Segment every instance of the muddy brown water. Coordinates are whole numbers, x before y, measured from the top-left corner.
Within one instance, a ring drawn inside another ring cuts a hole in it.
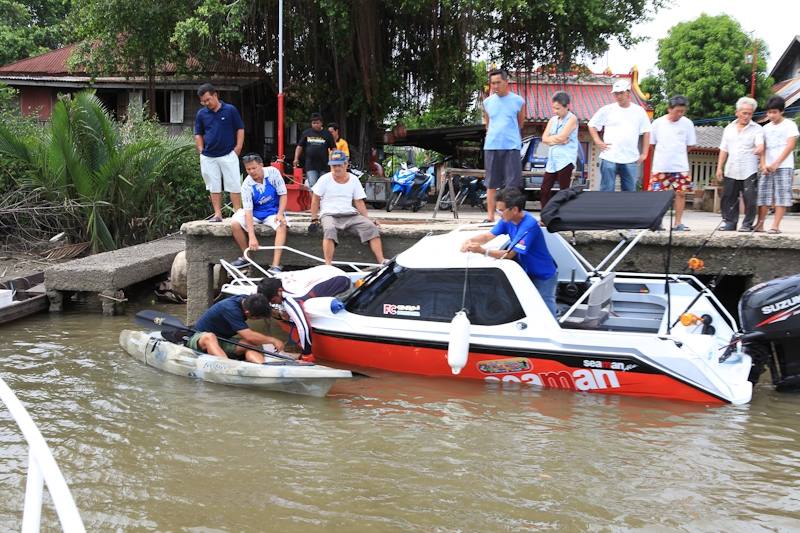
[[[784,531],[800,529],[800,396],[779,395],[761,383],[750,405],[713,407],[686,403],[532,389],[528,387],[498,388],[479,383],[389,375],[337,384],[327,398],[318,399],[226,387],[160,373],[128,357],[116,344],[119,331],[132,326],[133,308],[123,317],[103,317],[78,311],[34,317],[0,327],[0,374],[26,405],[53,450],[89,531],[509,531],[532,530],[583,531]],[[4,407],[0,407],[0,531],[20,529],[27,459],[25,442]],[[43,518],[46,530],[57,529],[55,513],[47,505]],[[178,315],[183,308],[164,306]]]

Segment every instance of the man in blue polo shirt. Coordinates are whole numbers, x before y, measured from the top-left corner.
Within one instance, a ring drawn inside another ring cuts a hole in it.
[[[219,357],[246,361],[258,364],[264,363],[263,353],[226,342],[222,339],[232,339],[238,336],[242,342],[257,347],[263,344],[273,344],[279,352],[284,349],[284,343],[276,338],[265,335],[250,328],[247,319],[268,318],[270,311],[269,303],[263,294],[256,294],[247,296],[241,295],[224,299],[210,307],[199,319],[193,328],[197,331],[185,343],[191,349]]]
[[[550,254],[546,244],[544,235],[537,220],[524,210],[526,199],[517,189],[504,189],[497,194],[497,212],[502,218],[489,232],[472,237],[462,244],[461,251],[480,253],[496,259],[509,259],[516,260],[531,279],[551,313],[556,316],[557,310],[555,293],[557,288],[558,280],[556,263]],[[482,246],[499,235],[508,235],[510,240],[505,249],[487,249]]]
[[[201,173],[210,197],[214,212],[213,222],[222,222],[221,201],[223,186],[229,192],[234,211],[241,209],[241,189],[238,157],[242,150],[244,139],[244,124],[238,111],[234,106],[221,101],[215,88],[208,82],[199,87],[197,92],[202,106],[197,112],[194,130],[196,147],[200,155]]]

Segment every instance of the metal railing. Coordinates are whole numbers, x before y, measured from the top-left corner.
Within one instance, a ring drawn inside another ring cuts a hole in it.
[[[22,525],[21,532],[26,533],[34,533],[40,530],[43,493],[45,483],[50,494],[63,531],[68,532],[85,532],[85,528],[69,489],[53,456],[46,442],[24,406],[4,381],[0,377],[0,398],[19,427],[28,444],[28,466]]]

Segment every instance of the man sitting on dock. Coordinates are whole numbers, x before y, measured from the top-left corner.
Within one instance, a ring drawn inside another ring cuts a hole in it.
[[[272,166],[264,167],[262,157],[257,154],[248,154],[241,158],[248,176],[241,185],[241,196],[243,208],[236,211],[232,218],[231,225],[232,234],[243,254],[248,247],[252,252],[258,250],[259,243],[255,233],[255,223],[265,224],[271,227],[275,232],[273,259],[270,271],[276,273],[281,271],[280,263],[282,250],[279,248],[285,244],[287,233],[287,221],[284,213],[287,202],[287,189],[279,170]],[[242,256],[231,263],[237,267],[246,266],[247,262]]]
[[[347,171],[348,156],[340,150],[335,150],[330,154],[329,164],[331,171],[321,176],[312,189],[310,234],[319,230],[320,216],[323,233],[323,254],[326,265],[332,264],[335,246],[338,242],[338,231],[348,230],[357,234],[363,243],[368,243],[378,263],[385,263],[379,231],[377,224],[368,218],[368,213],[364,200],[366,194],[363,187],[356,176]]]
[[[557,309],[555,296],[558,283],[557,266],[547,247],[543,233],[536,219],[524,210],[526,199],[517,189],[504,189],[499,194],[497,200],[497,213],[502,218],[489,232],[472,237],[462,244],[461,251],[480,253],[496,259],[515,259],[531,279],[551,313],[556,317]],[[500,235],[508,235],[510,240],[505,249],[487,249],[482,246]]]
[[[284,349],[284,343],[278,339],[253,330],[247,323],[248,319],[268,318],[270,313],[269,303],[263,294],[246,295],[234,296],[220,301],[209,308],[200,318],[194,326],[195,332],[185,344],[191,349],[220,357],[246,361],[258,364],[264,364],[264,358],[261,352],[228,343],[223,339],[231,339],[237,336],[244,343],[259,347],[264,344],[273,344],[278,352]]]

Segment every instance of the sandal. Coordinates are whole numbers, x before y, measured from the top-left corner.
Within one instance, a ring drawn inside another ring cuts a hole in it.
[[[782,233],[781,230],[773,228],[772,228],[767,231],[768,234],[780,234]]]

